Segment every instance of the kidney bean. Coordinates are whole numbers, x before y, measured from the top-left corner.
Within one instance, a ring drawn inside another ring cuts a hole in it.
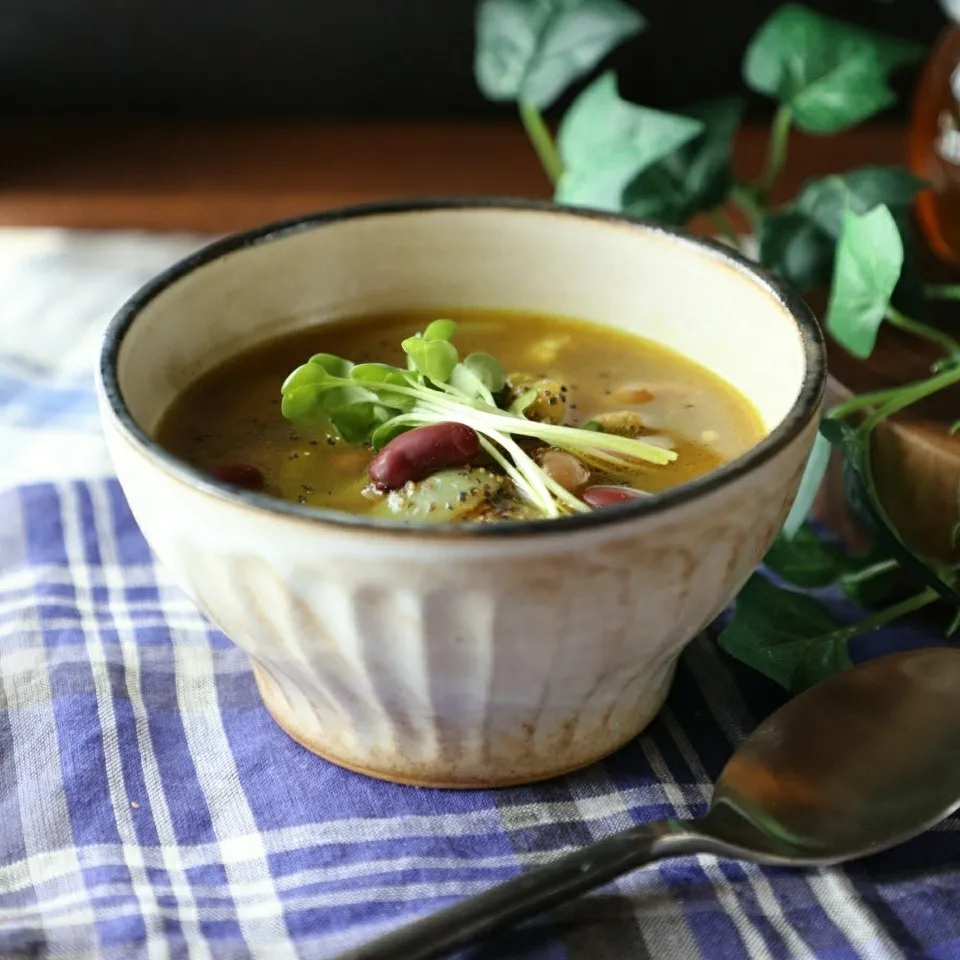
[[[237,463],[218,467],[211,471],[211,475],[216,479],[234,486],[253,491],[259,491],[263,490],[265,482],[262,472],[255,466],[243,463]]]
[[[411,481],[417,481],[446,468],[467,465],[477,456],[481,449],[478,436],[472,428],[456,422],[444,422],[415,428],[391,440],[369,464],[368,472],[375,485],[381,489],[396,489]]]
[[[595,508],[602,508],[628,502],[650,496],[647,492],[625,486],[609,485],[597,485],[589,488],[582,493],[582,499],[591,506]]]

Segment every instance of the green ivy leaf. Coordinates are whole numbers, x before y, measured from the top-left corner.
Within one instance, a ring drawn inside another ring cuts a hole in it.
[[[836,243],[841,233],[844,214],[849,210],[858,214],[869,212],[880,204],[887,204],[897,221],[902,238],[908,236],[907,225],[914,198],[923,183],[904,168],[873,166],[807,182],[788,209],[765,216],[761,222],[758,239],[760,262],[802,291],[830,284],[833,272]],[[913,265],[913,257],[909,245],[900,280],[893,297],[912,316],[923,315],[922,281]]]
[[[637,11],[620,0],[482,0],[477,9],[474,71],[478,86],[487,98],[496,101],[525,101],[541,109],[549,107],[570,84],[589,73],[613,48],[644,29],[645,21]]]
[[[777,587],[759,574],[754,574],[737,597],[733,616],[718,638],[721,648],[795,694],[852,665],[847,648],[850,630],[837,627],[829,608],[813,597]]]
[[[758,233],[759,257],[761,264],[777,273],[780,277],[804,292],[830,283],[835,245],[834,241],[806,215],[794,210],[765,215],[761,220]]]
[[[834,133],[861,122],[894,102],[895,96],[885,81],[892,71],[921,57],[926,50],[922,45],[887,36],[830,18],[798,4],[786,4],[778,9],[761,27],[748,46],[743,67],[744,79],[750,88],[775,99],[790,109],[794,120],[802,129],[819,134]]]
[[[871,166],[809,182],[803,187],[794,204],[794,209],[803,213],[835,242],[840,236],[845,212],[866,213],[881,204],[887,205],[893,215],[904,243],[904,261],[898,282],[891,297],[892,302],[915,319],[923,320],[930,314],[923,280],[917,261],[911,213],[916,194],[925,184],[905,168],[890,166]],[[831,252],[829,274],[832,275],[833,265]]]
[[[825,417],[819,429],[829,442],[844,454],[844,491],[846,500],[855,514],[871,535],[876,552],[895,559],[905,572],[938,592],[943,599],[955,606],[960,606],[960,593],[956,588],[956,575],[934,562],[926,560],[909,548],[891,522],[877,496],[871,470],[869,437],[846,421]]]
[[[838,343],[855,356],[867,358],[874,348],[878,331],[890,304],[890,298],[899,278],[904,258],[904,246],[896,223],[887,206],[879,205],[866,215],[846,212],[836,254],[834,274],[826,320],[827,329]]]
[[[640,173],[696,137],[704,127],[700,121],[634,105],[620,98],[615,73],[607,72],[591,84],[574,102],[565,115],[559,131],[558,143],[565,170],[557,186],[556,198],[559,202],[610,210],[621,210],[625,187]]]
[[[960,0],[940,0],[940,5],[948,16],[955,21],[960,21]]]
[[[925,183],[905,168],[890,166],[870,166],[808,182],[802,188],[793,205],[793,209],[805,215],[822,230],[836,240],[840,237],[846,211],[863,215],[883,203],[895,215],[909,210],[918,191]]]
[[[931,318],[931,303],[926,293],[926,284],[920,262],[920,245],[918,241],[918,231],[912,215],[912,206],[893,211],[904,246],[904,260],[899,279],[891,298],[892,304],[914,320],[929,323]]]
[[[724,202],[732,185],[731,164],[733,139],[742,116],[744,103],[740,98],[733,98],[702,104],[688,111],[687,115],[704,125],[699,135],[660,161],[639,174],[628,186],[623,196],[623,209],[631,214],[678,225],[684,224],[697,212],[714,208]]]
[[[896,94],[887,85],[883,72],[878,69],[874,60],[864,51],[853,58],[836,66],[828,78],[796,94],[791,103],[792,116],[798,127],[810,133],[825,135],[833,134],[856,125],[896,103]]]
[[[791,541],[804,528],[803,525],[811,510],[828,467],[832,448],[826,438],[818,432],[813,444],[796,497],[781,532],[782,536]]]
[[[780,533],[763,560],[764,565],[790,584],[806,588],[823,587],[837,581],[849,565],[846,557],[823,542],[806,523],[797,529],[791,539]]]

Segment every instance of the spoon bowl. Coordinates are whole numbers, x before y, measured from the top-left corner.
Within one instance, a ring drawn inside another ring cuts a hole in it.
[[[948,647],[923,649],[878,658],[836,675],[796,697],[760,724],[737,750],[720,775],[708,813],[697,821],[665,820],[637,826],[580,849],[341,956],[338,960],[430,960],[554,907],[638,867],[666,857],[702,853],[766,864],[801,867],[835,864],[872,854],[917,836],[960,807],[960,650]]]

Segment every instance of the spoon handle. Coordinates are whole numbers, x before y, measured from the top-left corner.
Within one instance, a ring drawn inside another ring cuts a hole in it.
[[[544,865],[536,867],[519,876],[398,929],[374,941],[340,955],[334,960],[433,960],[477,941],[494,931],[530,918],[652,861],[702,850],[705,841],[683,821],[661,820],[635,827],[574,851]]]

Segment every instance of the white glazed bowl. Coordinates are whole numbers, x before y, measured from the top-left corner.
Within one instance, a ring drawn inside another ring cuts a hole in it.
[[[408,202],[325,213],[262,228],[215,243],[156,278],[122,309],[106,333],[99,386],[104,429],[117,472],[138,523],[157,555],[208,616],[249,655],[265,704],[279,724],[308,749],[351,769],[410,784],[481,787],[533,781],[584,766],[625,744],[649,723],[666,695],[680,650],[727,605],[765,553],[791,505],[816,429],[826,369],[821,334],[800,298],[724,248],[663,228],[612,216],[525,202],[476,200]],[[151,438],[162,414],[177,394],[213,364],[268,337],[335,319],[397,308],[446,308],[456,306],[510,307],[589,318],[656,339],[719,373],[754,402],[770,433],[746,455],[699,480],[633,504],[557,521],[471,526],[409,527],[299,506],[224,486],[165,453]]]

